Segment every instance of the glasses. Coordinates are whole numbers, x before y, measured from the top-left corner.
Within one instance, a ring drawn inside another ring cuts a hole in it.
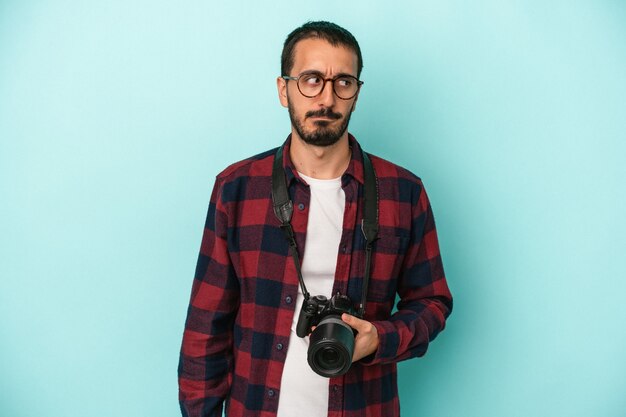
[[[313,98],[322,93],[327,81],[331,81],[333,90],[336,96],[341,99],[346,100],[352,99],[357,93],[364,82],[359,80],[355,77],[350,75],[340,75],[334,78],[324,78],[322,74],[317,72],[302,73],[298,77],[282,76],[283,79],[296,81],[299,90],[302,95],[308,98]]]

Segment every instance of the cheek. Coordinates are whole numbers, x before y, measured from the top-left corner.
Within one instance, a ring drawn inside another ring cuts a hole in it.
[[[354,107],[354,102],[349,101],[351,102],[341,103],[342,105],[337,107],[336,110],[342,114],[343,118],[347,117],[353,111]]]
[[[294,100],[292,96],[290,99],[290,104],[294,115],[301,119],[304,119],[304,115],[309,109],[306,105],[306,103],[302,103],[301,100],[295,99]]]
[[[350,113],[351,112],[355,110],[357,100],[353,98],[353,99],[349,101],[348,105],[348,109]]]
[[[286,98],[286,100],[290,108],[292,108],[294,112],[298,113],[300,108],[301,108],[301,104],[299,102],[298,97],[294,96],[292,92],[288,91]]]

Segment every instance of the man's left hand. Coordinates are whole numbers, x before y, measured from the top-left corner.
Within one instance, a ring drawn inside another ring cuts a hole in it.
[[[341,319],[358,332],[355,338],[355,345],[352,362],[355,362],[373,353],[377,350],[379,343],[378,335],[376,327],[371,323],[348,314],[343,313]]]

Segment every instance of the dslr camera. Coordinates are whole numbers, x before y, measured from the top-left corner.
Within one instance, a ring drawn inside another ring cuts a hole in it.
[[[354,348],[355,331],[341,319],[341,314],[346,313],[358,317],[349,298],[338,293],[329,300],[324,296],[319,295],[311,297],[303,302],[296,328],[296,335],[302,338],[310,333],[307,357],[308,362],[313,371],[324,377],[333,377],[345,374],[351,366]],[[311,333],[311,330],[315,325],[315,329]]]

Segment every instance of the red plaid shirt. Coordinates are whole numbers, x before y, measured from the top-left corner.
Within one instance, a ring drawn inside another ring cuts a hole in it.
[[[275,149],[232,165],[217,176],[210,203],[194,280],[182,344],[179,367],[179,395],[183,417],[220,417],[225,401],[227,416],[275,416],[280,398],[281,380],[295,308],[298,280],[287,242],[272,209],[271,194],[271,175]],[[328,417],[399,416],[396,362],[425,354],[429,343],[444,327],[452,306],[452,299],[444,275],[432,211],[421,180],[410,172],[378,157],[371,156],[379,186],[379,237],[374,246],[371,276],[364,319],[372,322],[378,331],[379,347],[375,353],[353,364],[346,375],[329,379]],[[360,300],[365,261],[364,239],[359,226],[363,209],[363,170],[361,148],[351,135],[352,159],[341,179],[346,203],[333,290],[349,296],[357,304]],[[295,208],[292,220],[301,259],[304,253],[310,195],[309,186],[298,176],[290,158],[288,137],[284,153],[284,167],[290,194]],[[392,313],[397,293],[400,298],[396,311]]]

